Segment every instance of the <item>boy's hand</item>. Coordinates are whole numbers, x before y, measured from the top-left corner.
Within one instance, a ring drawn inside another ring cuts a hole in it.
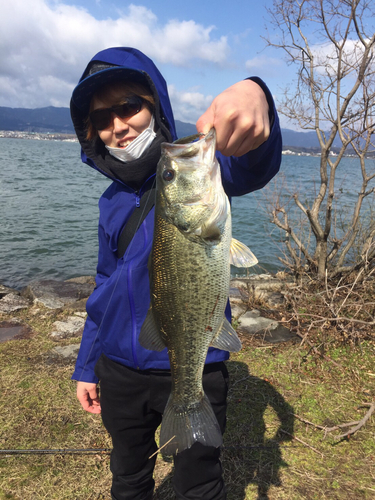
[[[196,122],[197,132],[206,134],[213,126],[216,130],[217,142],[217,150],[226,156],[241,156],[258,147],[268,139],[270,133],[269,114],[269,107],[265,94],[259,85],[251,80],[243,80],[230,87],[217,96],[204,114]]]
[[[100,402],[98,388],[96,383],[77,382],[77,397],[81,405],[84,410],[94,414],[100,414],[101,412]]]

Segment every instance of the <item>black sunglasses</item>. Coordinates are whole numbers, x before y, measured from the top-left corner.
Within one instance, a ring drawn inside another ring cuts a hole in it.
[[[108,108],[98,109],[90,113],[89,116],[90,121],[94,128],[98,130],[103,130],[110,126],[112,122],[112,113],[121,118],[122,119],[131,117],[141,111],[143,103],[143,99],[138,96],[130,96],[124,104],[116,105]]]

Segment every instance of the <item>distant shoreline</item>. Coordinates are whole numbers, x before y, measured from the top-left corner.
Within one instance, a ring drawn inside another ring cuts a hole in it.
[[[35,140],[52,141],[75,142],[79,143],[75,134],[51,133],[28,132],[24,131],[8,131],[0,130],[0,138],[22,139]],[[281,154],[286,155],[293,155],[314,156],[318,155],[312,152],[300,151],[293,151],[286,147]]]
[[[71,142],[78,143],[78,140],[75,134],[56,133],[56,132],[47,133],[33,132],[0,130],[0,138],[9,138],[35,140]],[[300,156],[305,156],[320,157],[320,151],[316,148],[305,148],[293,147],[285,145],[282,152],[283,155]],[[343,157],[352,157],[356,158],[356,155],[352,153],[346,153]],[[375,155],[370,153],[365,157],[368,159],[374,159]],[[336,152],[332,151],[330,156],[337,156]]]
[[[16,131],[0,130],[0,138],[30,139],[33,140],[49,140],[56,141],[75,142],[79,142],[75,134],[55,133],[57,132],[47,133],[32,132],[20,131]]]

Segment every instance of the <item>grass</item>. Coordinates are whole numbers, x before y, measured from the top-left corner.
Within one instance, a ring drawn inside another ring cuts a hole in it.
[[[369,346],[366,359],[359,353],[352,355],[344,370],[330,365],[329,362],[309,359],[303,361],[305,353],[296,348],[284,346],[280,348],[264,349],[248,347],[237,362],[234,356],[229,364],[234,382],[230,399],[228,430],[225,444],[241,443],[241,458],[235,450],[228,450],[231,466],[228,470],[231,484],[229,499],[269,498],[273,499],[358,498],[373,498],[375,448],[374,441],[374,424],[370,425],[359,432],[350,440],[337,443],[332,435],[324,439],[324,432],[312,426],[308,426],[292,415],[298,415],[311,422],[322,425],[330,425],[360,419],[365,411],[357,412],[357,406],[374,396],[374,384],[369,378],[354,376],[359,356],[364,370],[370,370],[372,363],[370,354],[374,354],[373,346]],[[241,481],[244,487],[242,491],[234,486]],[[241,382],[234,384],[238,375]],[[290,437],[296,436],[300,442]]]
[[[371,499],[375,497],[375,427],[373,418],[349,440],[336,441],[333,433],[324,438],[324,431],[302,422],[296,415],[316,424],[329,426],[362,418],[367,409],[358,407],[375,399],[374,343],[363,341],[360,346],[331,343],[324,352],[326,358],[321,358],[309,348],[294,344],[266,345],[242,338],[244,346],[241,352],[231,356],[228,366],[231,378],[227,424],[222,459],[229,500],[268,499],[272,500],[329,499]],[[54,346],[80,342],[78,338],[55,342],[49,336],[54,321],[72,313],[49,311],[40,307],[13,314],[32,326],[34,333],[29,339],[8,341],[0,344],[1,382],[0,450],[58,449],[61,453],[47,454],[0,454],[0,499],[23,500],[39,499],[60,500],[110,500],[109,454],[105,452],[62,454],[61,449],[110,448],[110,441],[100,419],[81,410],[75,396],[75,384],[69,379],[74,365],[52,362],[49,354]],[[156,485],[155,500],[174,499],[170,482],[172,472],[171,463],[159,457],[155,473]]]

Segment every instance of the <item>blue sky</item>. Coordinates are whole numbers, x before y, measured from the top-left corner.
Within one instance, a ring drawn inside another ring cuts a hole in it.
[[[132,3],[122,0],[107,1],[101,0],[13,0],[2,6],[0,21],[0,106],[37,108],[51,105],[68,107],[71,93],[89,60],[98,51],[111,46],[134,46],[152,58],[163,74],[168,83],[173,108],[177,119],[194,123],[205,110],[215,96],[232,84],[248,76],[257,75],[265,80],[275,97],[281,94],[282,87],[293,82],[294,75],[283,60],[283,53],[266,47],[262,37],[267,19],[266,5],[272,6],[272,0],[262,2],[235,0],[197,1],[179,2],[175,0],[141,1]]]

